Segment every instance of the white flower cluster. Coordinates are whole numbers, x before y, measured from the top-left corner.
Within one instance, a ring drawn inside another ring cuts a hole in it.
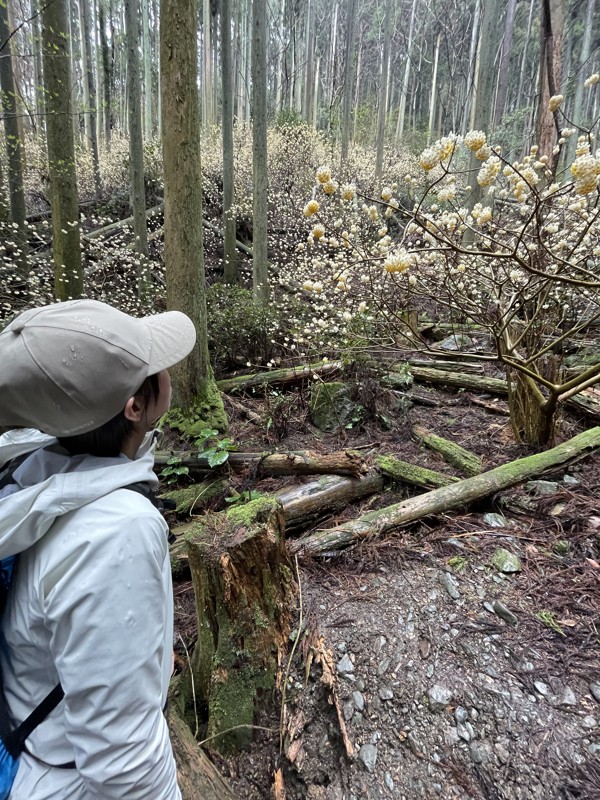
[[[501,160],[496,156],[490,156],[484,163],[478,172],[477,179],[478,184],[483,187],[489,187],[494,183],[501,167]]]
[[[585,195],[591,193],[597,188],[600,175],[600,163],[597,158],[589,153],[578,156],[571,166],[571,172],[575,180],[575,192],[580,195]]]
[[[394,253],[388,255],[384,262],[384,269],[389,273],[400,273],[405,271],[416,264],[417,260],[415,253],[409,253],[404,247]]]

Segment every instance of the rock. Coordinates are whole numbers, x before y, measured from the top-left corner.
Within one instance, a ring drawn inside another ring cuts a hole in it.
[[[385,772],[384,775],[384,780],[385,784],[390,791],[394,791],[394,782],[389,772]]]
[[[472,738],[468,730],[464,724],[458,723],[456,728],[459,737],[468,743]]]
[[[518,619],[515,614],[511,611],[499,600],[495,600],[493,603],[493,609],[496,615],[500,617],[506,622],[511,625],[516,626],[518,623]]]
[[[364,765],[368,772],[372,773],[375,768],[378,754],[376,745],[370,744],[365,744],[360,749],[358,753],[358,758]]]
[[[479,764],[483,763],[486,759],[487,755],[483,747],[478,744],[472,741],[469,745],[469,751],[472,759],[474,763]]]
[[[504,516],[500,514],[496,513],[487,513],[483,515],[483,523],[489,527],[496,528],[502,528],[511,526],[511,522]]]
[[[363,695],[360,691],[353,691],[352,697],[354,704],[357,710],[362,712],[365,707],[365,703]]]
[[[498,548],[494,553],[491,560],[492,565],[502,573],[516,573],[521,571],[522,567],[520,558],[504,548]]]
[[[452,699],[453,695],[451,690],[438,684],[436,684],[427,691],[430,709],[435,712],[444,710],[448,705]]]
[[[572,486],[579,485],[580,481],[575,477],[571,475],[567,474],[566,473],[563,477],[563,483],[566,485],[570,485]]]
[[[463,723],[467,721],[469,715],[467,709],[461,706],[459,706],[455,709],[454,716],[458,723]]]
[[[322,431],[335,432],[347,426],[351,426],[360,413],[358,407],[350,397],[350,389],[344,382],[315,383],[311,388],[309,403],[310,418],[312,423]]]
[[[542,681],[538,680],[534,680],[533,684],[537,692],[544,697],[548,695],[550,688],[547,684]]]
[[[471,338],[463,334],[454,334],[449,336],[439,343],[438,347],[448,351],[458,351],[471,348],[472,343]]]
[[[351,701],[344,704],[343,709],[343,716],[346,721],[350,721],[354,713],[354,705]]]
[[[582,723],[583,727],[590,730],[595,728],[599,725],[597,721],[592,715],[587,715],[583,718]]]
[[[589,687],[592,695],[596,701],[600,703],[600,683],[591,683]]]
[[[556,493],[559,489],[559,484],[553,481],[537,480],[530,481],[525,484],[525,489],[529,492],[537,496]]]
[[[382,687],[378,692],[380,699],[385,701],[393,699],[394,695],[393,691],[388,687]]]
[[[494,749],[498,758],[503,765],[509,762],[510,756],[509,752],[506,749],[501,743],[497,743],[494,745]]]
[[[560,705],[567,706],[573,706],[577,705],[577,699],[572,689],[567,685],[564,689],[562,696],[560,700]]]
[[[456,727],[450,727],[445,733],[445,743],[450,747],[456,745],[460,740],[457,729]]]
[[[457,600],[460,598],[460,592],[458,588],[458,584],[455,577],[449,573],[445,572],[441,572],[438,577],[438,581],[444,588],[452,599]]]
[[[342,658],[337,664],[337,673],[344,674],[353,673],[355,669],[354,665],[349,656],[346,653]]]

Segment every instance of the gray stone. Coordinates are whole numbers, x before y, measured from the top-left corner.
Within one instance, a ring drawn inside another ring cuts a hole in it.
[[[438,347],[448,351],[459,351],[469,349],[472,344],[471,338],[463,334],[454,334],[449,336],[439,343]]]
[[[365,703],[363,695],[360,691],[354,691],[352,695],[353,701],[355,706],[357,710],[362,712],[365,707]]]
[[[378,654],[386,644],[387,642],[386,638],[381,635],[376,638],[374,646],[374,652]]]
[[[458,723],[463,723],[467,721],[468,717],[468,710],[461,706],[457,706],[454,713],[455,718]]]
[[[559,489],[559,484],[553,481],[537,480],[530,481],[525,484],[525,489],[529,492],[537,496],[556,493]]]
[[[360,413],[358,408],[351,398],[349,388],[344,382],[315,383],[311,388],[309,403],[310,418],[312,423],[321,430],[328,432],[335,432],[346,426],[352,426],[354,420]]]
[[[459,737],[468,743],[472,738],[470,733],[466,726],[458,722],[456,729]]]
[[[440,794],[442,793],[442,785],[438,783],[435,783],[431,785],[435,793],[439,795]]]
[[[380,677],[384,675],[388,671],[391,661],[390,657],[386,657],[378,664],[377,671],[377,675]]]
[[[351,701],[345,703],[343,707],[343,715],[345,720],[349,722],[352,718],[354,713],[354,705]]]
[[[516,573],[521,571],[522,567],[520,558],[504,548],[498,548],[493,554],[491,562],[494,567],[503,573]]]
[[[457,729],[456,727],[450,727],[445,733],[445,741],[448,746],[451,747],[457,744],[460,740]]]
[[[592,695],[596,701],[600,703],[600,683],[595,683],[595,682],[590,684],[589,688]]]
[[[388,687],[382,687],[379,691],[379,697],[385,701],[393,699],[394,695],[393,691]]]
[[[364,765],[368,772],[372,773],[375,768],[378,754],[376,745],[370,744],[365,744],[360,749],[358,753],[358,758]]]
[[[563,691],[562,696],[560,700],[560,705],[567,706],[573,706],[577,705],[577,699],[572,689],[568,686],[566,686]]]
[[[511,522],[504,516],[500,514],[491,512],[483,515],[483,523],[489,527],[496,528],[502,528],[511,526]]]
[[[444,588],[448,594],[452,599],[457,600],[460,598],[460,593],[457,581],[455,577],[449,573],[445,572],[441,572],[438,577],[438,581]]]
[[[494,612],[506,622],[515,627],[518,623],[518,619],[515,614],[511,611],[499,600],[495,600],[493,604],[493,608]]]
[[[548,695],[550,691],[550,687],[542,681],[538,680],[534,680],[534,686],[537,692],[544,697]]]
[[[428,690],[428,698],[430,707],[432,711],[443,711],[451,701],[453,696],[452,691],[446,687],[436,684]]]
[[[563,483],[567,485],[579,485],[580,481],[574,476],[567,474],[566,473],[563,477]]]
[[[354,673],[355,667],[348,654],[345,654],[342,658],[337,664],[337,673],[343,674]]]
[[[469,751],[472,759],[474,763],[479,764],[483,763],[486,759],[486,754],[485,750],[481,746],[474,742],[469,743]]]
[[[384,776],[384,780],[386,787],[391,791],[395,790],[394,789],[394,782],[390,773],[385,771]]]
[[[509,752],[506,749],[501,743],[497,743],[494,745],[494,749],[498,758],[503,765],[509,762],[510,756]]]
[[[596,719],[592,715],[587,715],[583,718],[582,723],[583,727],[590,730],[596,728],[598,724]]]
[[[588,752],[593,756],[599,753],[600,753],[600,743],[590,743],[587,748]]]

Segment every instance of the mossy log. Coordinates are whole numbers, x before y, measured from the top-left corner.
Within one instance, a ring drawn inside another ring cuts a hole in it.
[[[183,800],[237,800],[226,781],[199,746],[186,722],[179,715],[175,704],[170,704],[168,717],[173,751],[177,766],[178,780]]]
[[[211,738],[211,747],[229,753],[248,744],[253,738],[252,728],[257,711],[271,702],[276,683],[278,664],[288,641],[295,586],[283,535],[284,519],[281,505],[276,500],[263,498],[218,514],[208,515],[185,536],[195,595],[198,626],[198,640],[192,656],[191,679],[183,684],[182,690],[186,717],[194,718],[193,697],[196,697],[196,709],[206,723],[205,738]]]
[[[342,369],[342,362],[331,362],[327,363],[319,362],[318,363],[289,368],[267,371],[263,373],[248,375],[242,375],[217,381],[217,387],[221,392],[229,394],[264,389],[270,386],[284,386],[310,380],[314,374],[321,378],[339,373]]]
[[[332,512],[363,497],[374,494],[382,490],[384,485],[384,479],[380,473],[374,470],[358,478],[347,478],[331,475],[324,476],[316,481],[283,489],[274,494],[282,506],[287,528],[297,525],[300,521],[304,522],[309,518]]]
[[[463,373],[456,373],[443,370],[420,367],[410,367],[414,380],[418,382],[428,383],[455,388],[462,388],[466,390],[508,396],[508,382],[502,379]],[[600,420],[600,402],[592,392],[583,391],[567,399],[565,405],[570,408],[596,420]],[[401,373],[396,377],[393,370],[386,375],[382,381],[384,385],[393,388],[404,386],[404,380]]]
[[[205,507],[208,501],[224,495],[228,487],[228,481],[224,479],[219,479],[215,480],[210,480],[176,489],[171,489],[166,491],[161,494],[161,499],[166,499],[175,503],[175,511],[178,515],[191,514],[194,510],[198,511]]]
[[[267,454],[261,453],[230,453],[227,461],[222,467],[238,471],[248,468],[256,470],[256,475],[282,476],[291,475],[330,474],[356,477],[367,472],[367,467],[363,458],[355,451],[348,450],[324,454],[320,454],[309,451],[302,451]],[[216,469],[210,467],[207,460],[190,453],[157,453],[155,459],[155,467],[161,469],[175,456],[179,459],[178,463],[189,468],[191,472],[204,473]]]
[[[460,479],[447,475],[400,460],[391,455],[383,455],[375,457],[374,462],[380,472],[396,481],[428,489],[442,487],[456,482]]]
[[[82,235],[82,238],[89,241],[97,238],[106,237],[118,232],[129,225],[133,225],[134,217],[132,216],[86,233]],[[146,218],[149,219],[163,213],[164,209],[164,202],[146,211]]]
[[[480,457],[457,444],[433,433],[420,426],[415,426],[412,433],[428,447],[442,456],[444,460],[461,471],[464,475],[471,476],[481,473],[482,462]]]
[[[484,370],[481,364],[471,362],[459,361],[455,359],[446,361],[436,360],[414,359],[408,359],[407,363],[413,368],[425,368],[438,369],[446,371],[459,371],[462,373],[479,374],[483,374]]]
[[[514,461],[478,475],[431,491],[377,511],[370,512],[357,519],[331,529],[324,529],[288,544],[289,551],[317,555],[339,550],[364,539],[374,538],[388,531],[405,525],[427,516],[444,512],[467,505],[475,501],[581,458],[600,447],[600,427],[595,427],[549,450]]]

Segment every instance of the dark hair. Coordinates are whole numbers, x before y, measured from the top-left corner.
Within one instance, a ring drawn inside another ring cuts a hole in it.
[[[89,432],[73,436],[58,438],[59,444],[68,451],[71,456],[85,454],[100,457],[115,457],[119,455],[126,440],[134,429],[134,423],[125,417],[124,411],[120,411],[116,416],[101,426]],[[156,400],[159,394],[159,385],[158,374],[147,377],[139,390],[135,392],[135,396],[142,396],[147,403],[149,399]]]

